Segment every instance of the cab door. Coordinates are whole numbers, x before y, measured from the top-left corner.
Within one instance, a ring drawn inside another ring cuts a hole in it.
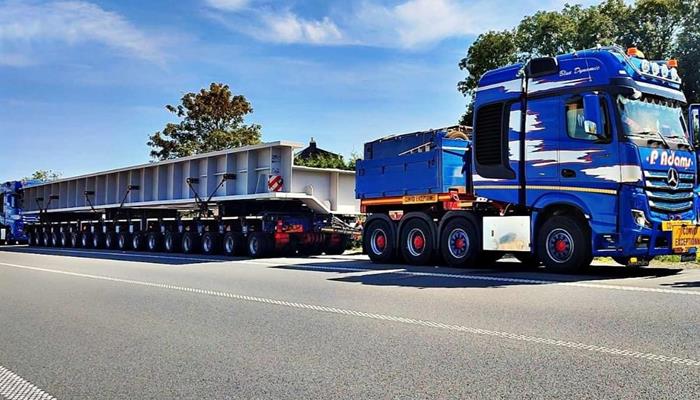
[[[617,143],[614,139],[614,129],[611,116],[612,104],[607,95],[594,93],[586,93],[562,97],[561,108],[562,129],[560,130],[559,169],[559,181],[564,190],[580,193],[610,193],[617,190],[622,178],[622,171]],[[596,115],[596,122],[590,121],[589,115]],[[598,107],[598,110],[586,110],[585,107]]]

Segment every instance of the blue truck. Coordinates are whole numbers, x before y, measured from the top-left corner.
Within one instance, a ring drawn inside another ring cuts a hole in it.
[[[22,210],[22,182],[18,181],[11,181],[0,184],[0,244],[22,244],[27,243],[27,238],[24,228],[24,220]]]
[[[364,145],[364,159],[357,163],[356,195],[366,216],[363,234],[363,249],[375,263],[394,262],[398,257],[415,266],[432,262],[438,256],[451,266],[473,265],[481,261],[492,261],[509,252],[523,262],[561,272],[576,272],[588,267],[594,257],[608,256],[627,266],[647,265],[654,256],[677,254],[684,260],[694,259],[700,243],[697,161],[699,144],[698,105],[687,105],[675,60],[651,61],[635,48],[625,50],[616,46],[591,49],[553,57],[538,58],[484,73],[475,91],[473,128],[455,127],[386,137]],[[688,121],[683,109],[689,107]]]

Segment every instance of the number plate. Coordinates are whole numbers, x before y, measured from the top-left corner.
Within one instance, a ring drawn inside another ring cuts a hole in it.
[[[415,204],[430,203],[434,203],[438,201],[438,194],[426,194],[424,195],[413,195],[403,196],[402,203],[405,204]]]
[[[692,225],[692,221],[686,220],[674,220],[672,221],[663,221],[662,224],[662,231],[672,231],[673,227],[678,226],[684,226]]]
[[[674,226],[672,229],[672,247],[675,253],[687,253],[692,248],[696,248],[700,247],[700,226]]]

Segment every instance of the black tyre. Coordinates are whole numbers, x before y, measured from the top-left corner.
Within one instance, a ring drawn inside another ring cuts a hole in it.
[[[53,233],[52,231],[50,238],[52,247],[60,247],[60,232],[58,232],[54,231]]]
[[[374,263],[389,263],[393,261],[396,253],[395,238],[392,232],[392,228],[387,221],[381,220],[376,220],[367,227],[363,233],[363,247],[364,251]]]
[[[440,252],[444,261],[450,266],[457,267],[471,266],[475,265],[478,252],[479,241],[476,229],[470,221],[465,218],[455,218],[448,221],[443,227],[440,236]]]
[[[272,251],[272,241],[270,237],[265,233],[259,232],[255,232],[248,235],[248,252],[251,257],[255,258],[259,258],[268,256]]]
[[[163,247],[166,252],[171,253],[176,253],[181,251],[181,243],[182,245],[181,235],[177,232],[166,232],[163,239]]]
[[[207,255],[218,254],[221,248],[221,238],[219,234],[214,232],[205,232],[201,238],[201,247],[202,253]]]
[[[591,251],[590,234],[585,226],[576,219],[566,216],[552,216],[544,222],[537,236],[538,254],[542,262],[548,270],[561,273],[574,273],[579,272],[590,266],[592,259]]]
[[[71,232],[70,235],[70,247],[76,248],[80,247],[81,243],[81,236],[79,232]]]
[[[49,232],[43,232],[42,238],[42,242],[44,246],[50,247],[51,245],[51,233]]]
[[[83,231],[81,235],[80,244],[81,242],[81,247],[86,248],[92,248],[93,246],[93,240],[92,233],[88,231]]]
[[[149,232],[146,238],[146,247],[149,252],[156,252],[160,251],[162,243],[162,235],[158,232]]]
[[[60,237],[60,246],[63,247],[70,247],[71,245],[71,233],[67,231],[62,231]]]
[[[116,242],[117,247],[116,248],[120,250],[129,250],[132,244],[131,243],[131,234],[128,232],[119,232],[117,235],[117,244]]]
[[[182,252],[186,254],[191,254],[199,252],[201,248],[201,238],[197,232],[188,231],[183,233],[181,243]]]
[[[114,249],[118,247],[118,236],[116,232],[110,231],[105,234],[105,238],[104,242],[106,250],[107,249]]]
[[[100,249],[105,247],[105,240],[106,236],[103,232],[97,232],[92,235],[92,247],[96,249]]]
[[[246,254],[246,244],[244,238],[241,233],[233,232],[226,232],[223,238],[222,245],[224,254],[228,256],[240,256]]]
[[[36,234],[33,232],[29,232],[27,236],[28,238],[28,245],[31,246],[35,246],[36,244]]]
[[[427,222],[418,218],[413,218],[408,221],[402,226],[399,245],[403,259],[409,264],[416,265],[424,265],[430,262],[433,254],[434,244],[431,229]]]
[[[513,254],[514,258],[515,258],[523,265],[528,268],[535,268],[540,266],[541,262],[535,254],[522,252],[518,252]]]
[[[144,233],[139,232],[132,234],[131,243],[131,248],[136,251],[141,251],[145,249],[145,242],[146,242]]]
[[[328,239],[326,243],[325,254],[330,255],[340,255],[344,253],[347,247],[349,240],[349,235],[331,235]]]

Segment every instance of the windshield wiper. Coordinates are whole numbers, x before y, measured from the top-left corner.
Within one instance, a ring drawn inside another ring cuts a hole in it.
[[[662,134],[658,132],[646,131],[641,131],[639,132],[629,133],[628,136],[638,136],[647,138],[647,143],[659,143],[663,145],[668,149],[671,149],[666,139]]]

